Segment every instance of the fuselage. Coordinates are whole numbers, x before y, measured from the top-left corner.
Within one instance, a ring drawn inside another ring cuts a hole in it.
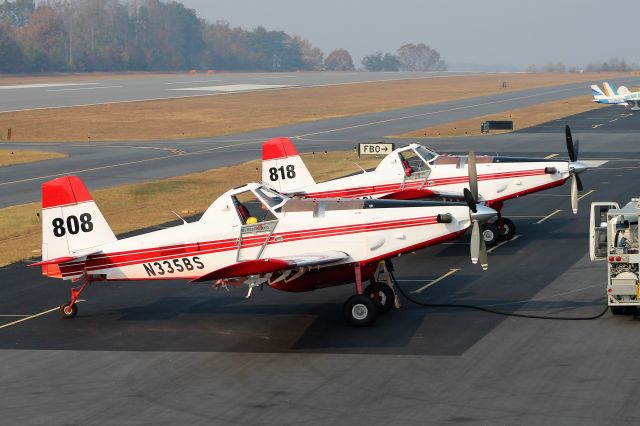
[[[287,199],[277,205],[264,204],[262,208],[270,214],[270,219],[247,225],[238,213],[234,198],[237,192],[255,189],[249,186],[228,192],[215,201],[199,221],[124,239],[103,246],[100,253],[60,265],[62,278],[75,278],[85,272],[101,280],[146,280],[193,279],[233,264],[247,260],[274,258],[302,253],[335,250],[343,251],[350,256],[340,264],[347,265],[358,263],[364,265],[383,259],[457,237],[470,226],[469,211],[466,205],[455,203],[419,202],[386,200],[333,200]],[[439,223],[438,214],[450,214],[449,223]]]
[[[405,199],[432,199],[434,194],[447,198],[446,194],[462,194],[463,189],[469,187],[467,156],[441,155],[434,155],[430,158],[424,158],[414,155],[414,159],[409,170],[402,165],[403,158],[394,153],[386,157],[375,170],[320,183],[304,188],[296,192],[311,198],[338,197],[351,198],[378,198],[389,197]],[[570,177],[570,163],[565,160],[520,158],[493,156],[477,156],[478,189],[481,201],[490,206],[506,200],[561,185]],[[402,150],[400,154],[411,151],[413,144]],[[415,151],[420,154],[420,150]]]

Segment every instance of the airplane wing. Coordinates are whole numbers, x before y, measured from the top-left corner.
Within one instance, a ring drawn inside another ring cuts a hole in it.
[[[297,255],[242,261],[214,271],[192,280],[190,283],[209,281],[220,279],[244,277],[306,267],[317,267],[345,260],[349,258],[349,254],[339,251],[322,251],[324,252],[309,253]]]

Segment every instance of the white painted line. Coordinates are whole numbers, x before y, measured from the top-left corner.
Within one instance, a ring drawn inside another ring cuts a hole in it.
[[[92,90],[104,89],[117,88],[121,88],[124,86],[119,85],[116,85],[112,86],[98,86],[90,87],[74,88],[56,89],[52,89],[46,91],[48,92],[56,92],[71,91]]]
[[[595,125],[592,125],[592,128],[595,129],[604,125],[605,124],[599,124]]]
[[[563,210],[555,210],[555,211],[544,217],[538,221],[533,224],[538,224],[542,223],[553,216],[562,211]]]
[[[57,87],[74,86],[81,86],[94,85],[99,83],[51,83],[49,84],[28,84],[12,85],[8,85],[0,86],[0,90],[26,89],[43,88]]]
[[[514,235],[514,237],[510,240],[503,241],[499,243],[487,250],[487,253],[491,253],[492,252],[503,245],[516,240],[522,235]]]
[[[26,317],[0,326],[0,329],[8,328],[8,327],[36,318],[59,310],[59,307],[57,307],[32,315]]]
[[[554,153],[556,154],[551,154],[543,158],[548,159],[553,158],[558,156],[560,154]]]
[[[241,92],[263,90],[268,90],[288,88],[293,87],[290,85],[278,85],[256,84],[237,84],[233,85],[222,85],[214,86],[192,87],[179,88],[173,89],[168,89],[174,91],[201,91],[224,92]]]
[[[608,122],[612,123],[618,120],[618,118],[616,118],[611,120]]]
[[[412,292],[415,293],[419,293],[432,286],[445,279],[446,278],[459,271],[461,269],[451,269],[451,270],[438,278],[432,281],[420,288]]]
[[[169,85],[184,84],[201,83],[218,82],[224,80],[218,79],[212,79],[210,80],[205,80],[185,81],[167,82],[164,84]]]
[[[578,201],[591,194],[595,192],[595,190],[591,190],[582,195],[577,198]]]

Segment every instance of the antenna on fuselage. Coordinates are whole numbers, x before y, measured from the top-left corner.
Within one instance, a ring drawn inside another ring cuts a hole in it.
[[[182,220],[183,224],[187,224],[188,222],[177,213],[174,211],[170,211],[181,220]]]

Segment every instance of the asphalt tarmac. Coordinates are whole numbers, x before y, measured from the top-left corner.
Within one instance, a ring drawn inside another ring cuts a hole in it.
[[[54,309],[68,298],[69,284],[40,277],[37,271],[21,263],[0,269],[0,355],[0,404],[3,422],[14,424],[395,424],[539,424],[588,425],[634,423],[640,411],[636,405],[640,368],[635,366],[639,347],[635,318],[606,315],[593,321],[567,321],[514,318],[462,309],[425,309],[403,300],[403,307],[379,318],[371,328],[350,328],[341,317],[342,302],[354,292],[351,285],[304,294],[289,294],[266,289],[246,300],[244,291],[185,285],[181,282],[94,284],[83,296],[77,319],[63,320]],[[569,185],[508,202],[503,213],[517,224],[517,238],[491,251],[487,273],[470,263],[466,238],[394,259],[399,285],[416,299],[427,302],[472,304],[504,311],[571,318],[597,315],[605,306],[606,265],[588,261],[588,204],[593,201],[626,201],[636,194],[640,155],[636,146],[640,115],[634,114],[593,129],[593,117],[586,113],[516,134],[433,142],[461,150],[493,150],[539,156],[566,155],[561,130],[566,120],[579,129],[581,159],[608,160],[583,174],[584,189],[579,215],[570,214]],[[601,110],[602,117],[614,117],[625,110],[612,107]]]
[[[151,100],[214,95],[222,95],[232,92],[333,85],[340,84],[357,84],[367,82],[401,80],[420,78],[448,78],[463,75],[475,74],[468,72],[404,72],[382,73],[358,72],[291,72],[287,73],[217,73],[210,75],[205,73],[178,75],[144,75],[121,78],[120,77],[81,81],[75,79],[67,81],[56,80],[49,83],[0,85],[0,112],[19,111],[38,109]]]
[[[78,174],[91,190],[121,184],[171,177],[260,158],[261,143],[269,138],[287,136],[294,138],[300,151],[351,149],[359,142],[378,141],[389,135],[399,134],[419,128],[508,110],[584,94],[587,86],[583,83],[501,94],[330,120],[325,120],[263,130],[226,137],[190,140],[110,143],[14,144],[0,144],[0,148],[52,150],[69,154],[67,158],[0,168],[0,208],[40,200],[40,183],[64,174]],[[455,152],[473,147],[479,151],[537,152],[537,143],[531,143],[532,136],[521,138],[516,134],[499,139],[475,138],[429,140],[428,144],[439,150]],[[603,114],[615,118],[627,111],[621,107],[602,109]],[[639,78],[613,82],[617,84],[637,85]],[[558,150],[563,144],[563,129],[558,131]],[[621,121],[634,120],[630,115]],[[607,127],[602,126],[598,132],[606,131]]]

